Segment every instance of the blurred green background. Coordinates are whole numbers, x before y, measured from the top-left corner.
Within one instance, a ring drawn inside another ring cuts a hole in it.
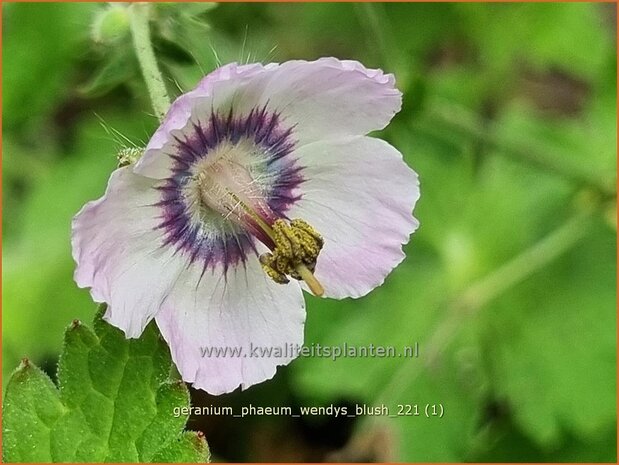
[[[217,398],[194,391],[194,405],[352,405],[443,404],[444,418],[407,417],[315,418],[260,417],[252,418],[201,417],[192,419],[189,427],[204,431],[217,461],[616,461],[616,7],[612,4],[235,4],[159,4],[152,22],[156,50],[173,96],[192,87],[203,74],[229,61],[279,61],[333,56],[351,59],[395,73],[404,97],[404,108],[381,135],[401,150],[421,178],[422,196],[415,213],[422,225],[406,247],[407,257],[380,288],[361,300],[327,301],[309,297],[305,343],[402,346],[420,342],[419,359],[298,359],[261,386]],[[111,7],[103,4],[3,4],[3,284],[3,381],[26,354],[53,374],[65,327],[76,317],[90,322],[96,310],[86,291],[75,288],[70,250],[70,220],[84,202],[101,196],[119,149],[130,142],[143,146],[157,125],[127,35],[107,40],[107,29],[93,33],[93,21]]]

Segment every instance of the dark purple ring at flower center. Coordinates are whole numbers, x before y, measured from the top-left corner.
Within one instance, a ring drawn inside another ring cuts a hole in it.
[[[225,270],[240,263],[245,263],[248,253],[256,253],[255,240],[249,233],[213,211],[213,222],[201,221],[196,214],[196,205],[192,205],[186,193],[188,183],[196,182],[193,170],[198,164],[214,154],[224,144],[235,146],[250,143],[253,147],[252,153],[261,159],[260,177],[268,180],[268,188],[263,192],[265,201],[276,217],[286,218],[286,211],[301,197],[294,191],[304,180],[301,174],[302,169],[290,155],[294,149],[293,128],[283,126],[279,113],[269,111],[266,105],[260,109],[255,108],[245,115],[236,116],[232,110],[226,116],[213,112],[206,121],[190,120],[186,127],[173,136],[174,140],[168,149],[168,156],[174,159],[170,177],[166,179],[157,188],[161,193],[161,201],[156,204],[161,210],[161,223],[156,227],[164,231],[164,246],[174,246],[177,251],[188,254],[191,262],[202,261],[204,270],[222,264]]]

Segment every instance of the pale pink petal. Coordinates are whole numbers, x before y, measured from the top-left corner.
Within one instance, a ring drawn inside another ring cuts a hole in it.
[[[305,307],[300,286],[295,281],[285,285],[275,284],[263,272],[256,257],[250,256],[245,268],[240,264],[225,277],[222,270],[209,271],[202,277],[199,270],[190,270],[181,277],[156,319],[161,332],[171,349],[172,357],[184,380],[212,394],[220,394],[232,391],[240,386],[244,389],[273,377],[277,366],[288,364],[295,356],[293,348],[303,344],[303,331],[305,315]],[[238,347],[244,352],[239,356],[202,356],[204,348],[221,349]],[[271,352],[271,356],[251,357],[253,347],[269,350],[280,349],[281,353]]]
[[[285,123],[295,126],[294,136],[298,141],[299,146],[318,140],[353,135],[364,135],[371,131],[384,128],[401,108],[401,93],[395,86],[394,75],[384,74],[381,70],[367,69],[361,63],[354,61],[343,61],[333,58],[323,58],[313,62],[297,61],[288,61],[271,71],[272,79],[264,89],[263,101],[281,113]]]
[[[152,186],[154,180],[133,174],[129,166],[117,170],[111,175],[105,195],[100,199],[87,203],[72,221],[72,240],[73,257],[77,264],[74,278],[79,287],[88,287],[94,301],[108,303],[108,309],[104,318],[125,332],[128,337],[138,337],[159,309],[162,301],[168,293],[181,269],[187,264],[181,256],[173,256],[173,247],[161,248],[161,232],[155,227],[161,220],[157,219],[158,211],[153,206],[159,199],[159,194]]]
[[[324,287],[326,297],[342,298],[363,296],[382,283],[391,270],[404,259],[402,245],[408,242],[410,234],[419,226],[412,214],[413,208],[420,195],[417,174],[405,164],[400,153],[393,147],[382,140],[361,136],[330,141],[322,141],[304,146],[293,153],[303,167],[302,175],[306,181],[299,188],[302,197],[287,214],[291,218],[302,218],[316,228],[324,237],[325,245],[318,259],[315,274]]]
[[[291,128],[298,147],[317,140],[354,135],[362,135],[385,127],[401,107],[401,94],[395,87],[394,77],[379,70],[367,69],[357,61],[343,61],[333,58],[323,58],[316,61],[289,61],[280,65],[274,63],[264,66],[257,64],[239,66],[234,63],[218,69],[204,78],[195,90],[185,94],[175,101],[161,126],[150,141],[142,158],[135,166],[135,173],[156,178],[167,177],[172,160],[168,157],[175,129],[181,132],[185,128],[190,128],[192,121],[208,121],[211,112],[227,113],[232,108],[236,115],[248,114],[252,110],[267,107],[269,111],[280,113],[283,127]]]

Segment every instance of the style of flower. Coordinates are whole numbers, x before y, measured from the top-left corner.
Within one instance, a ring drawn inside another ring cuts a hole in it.
[[[411,214],[419,195],[417,175],[403,162],[401,153],[383,140],[366,136],[367,132],[384,128],[401,107],[401,93],[396,89],[393,75],[363,67],[360,63],[327,58],[311,62],[291,61],[280,64],[225,65],[205,77],[195,89],[177,98],[136,163],[116,169],[102,198],[86,204],[73,220],[72,252],[77,265],[75,280],[80,287],[89,287],[94,301],[107,303],[106,321],[123,330],[128,338],[137,338],[154,317],[184,380],[213,394],[230,392],[240,385],[243,389],[273,377],[277,366],[289,363],[294,356],[288,351],[273,351],[270,356],[255,356],[255,347],[272,348],[302,345],[305,310],[302,289],[331,298],[360,297],[382,284],[388,273],[404,259],[402,247],[419,224]],[[241,350],[224,354],[225,348]]]

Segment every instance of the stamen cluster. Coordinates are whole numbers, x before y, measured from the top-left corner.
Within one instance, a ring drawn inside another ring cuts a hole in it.
[[[288,225],[283,219],[277,219],[272,226],[275,247],[272,252],[260,255],[260,262],[265,273],[277,283],[285,284],[289,282],[288,276],[298,280],[304,279],[301,275],[300,267],[308,268],[310,272],[314,272],[317,258],[324,244],[322,236],[311,226],[302,219],[294,219]]]

